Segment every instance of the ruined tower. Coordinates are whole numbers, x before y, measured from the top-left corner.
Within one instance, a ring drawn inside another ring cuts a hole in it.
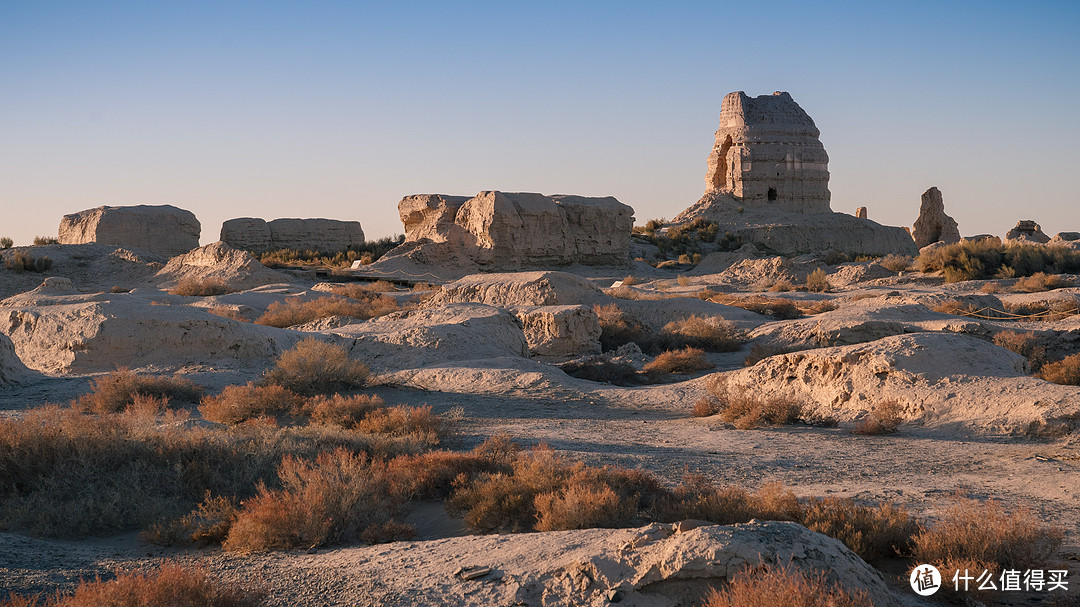
[[[765,207],[787,212],[814,214],[830,212],[828,156],[818,137],[820,133],[810,116],[785,91],[751,98],[741,91],[726,94],[722,102],[719,128],[715,134],[715,144],[707,161],[706,194],[728,194],[744,206]]]

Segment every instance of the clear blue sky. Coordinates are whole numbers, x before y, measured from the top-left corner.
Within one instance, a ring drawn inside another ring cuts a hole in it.
[[[360,220],[370,238],[402,231],[395,203],[414,193],[474,194],[485,189],[615,196],[634,207],[638,221],[673,216],[699,198],[723,94],[739,89],[756,96],[786,89],[815,120],[831,160],[833,210],[848,212],[867,205],[871,219],[894,225],[912,225],[923,189],[936,184],[964,234],[1004,233],[1019,219],[1036,219],[1048,233],[1080,229],[1080,8],[1079,2],[699,2],[695,3],[575,2],[79,2],[0,0],[0,233],[26,244],[37,234],[55,235],[62,214],[106,204],[170,203],[194,211],[203,223],[203,243],[216,240],[221,221],[231,217],[325,217]]]

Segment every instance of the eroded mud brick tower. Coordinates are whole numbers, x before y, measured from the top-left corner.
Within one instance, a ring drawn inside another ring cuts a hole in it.
[[[714,147],[707,161],[706,194],[728,194],[745,205],[767,207],[794,213],[830,213],[828,156],[819,138],[820,132],[811,118],[785,91],[751,98],[740,90],[724,96]]]

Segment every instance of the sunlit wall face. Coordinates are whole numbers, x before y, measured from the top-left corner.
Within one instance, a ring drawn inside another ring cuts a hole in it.
[[[914,223],[922,191],[936,184],[964,234],[1004,233],[1020,219],[1035,219],[1047,233],[1080,229],[1075,192],[1080,192],[1078,90],[1080,4],[1048,1],[1035,8],[1000,3],[953,3],[949,6],[849,6],[844,3],[683,3],[673,7],[616,3],[470,4],[466,6],[394,3],[374,7],[342,2],[306,6],[295,3],[49,3],[12,1],[0,8],[0,233],[26,245],[36,234],[55,234],[61,215],[103,204],[170,203],[194,211],[203,223],[203,243],[216,240],[221,221],[237,216],[357,218],[371,238],[401,231],[395,202],[411,193],[473,194],[484,189],[614,196],[635,207],[638,220],[673,216],[699,198],[723,95],[739,89],[753,96],[786,89],[815,120],[828,153],[833,209],[851,213],[866,205],[871,219],[896,226]]]

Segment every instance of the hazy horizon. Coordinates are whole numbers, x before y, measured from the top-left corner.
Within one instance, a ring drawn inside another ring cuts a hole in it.
[[[920,193],[936,185],[963,235],[1003,234],[1021,219],[1035,219],[1047,233],[1080,230],[1079,116],[1074,107],[1080,91],[1080,5],[1068,2],[855,5],[777,2],[764,9],[744,3],[674,3],[658,7],[634,3],[458,4],[253,3],[11,2],[0,9],[0,202],[7,211],[0,233],[26,245],[37,235],[55,236],[61,215],[104,205],[171,204],[195,212],[202,224],[202,243],[216,241],[221,222],[232,217],[323,217],[360,221],[369,239],[402,232],[395,205],[403,196],[420,193],[471,195],[487,189],[614,197],[634,207],[638,224],[655,217],[671,218],[700,198],[723,95],[740,89],[753,96],[787,90],[816,122],[828,154],[833,210],[850,213],[865,205],[872,221],[909,227],[918,215]]]

